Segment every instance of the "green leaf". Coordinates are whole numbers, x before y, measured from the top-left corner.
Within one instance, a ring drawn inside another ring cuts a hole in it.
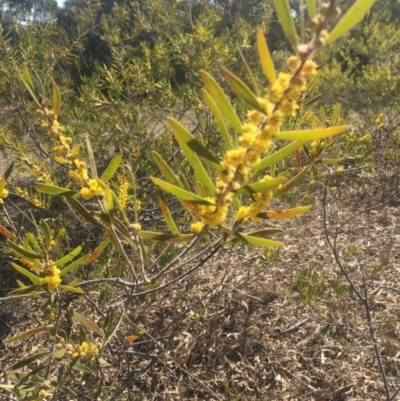
[[[280,140],[289,140],[310,141],[330,137],[341,133],[349,129],[351,127],[347,125],[345,126],[340,126],[325,128],[321,128],[310,130],[298,130],[283,132],[276,133],[275,137]]]
[[[53,79],[51,79],[52,86],[53,90],[53,111],[56,116],[58,116],[60,111],[61,105],[61,96],[60,91],[57,85]]]
[[[11,263],[11,266],[20,273],[22,274],[31,280],[32,283],[38,285],[42,284],[41,279],[37,276],[24,268],[14,263]]]
[[[213,115],[217,123],[219,129],[222,135],[225,142],[225,144],[228,149],[232,149],[233,147],[232,141],[227,129],[226,125],[223,119],[220,111],[210,94],[204,89],[202,89],[202,93],[206,103]]]
[[[8,344],[9,343],[21,340],[22,339],[26,338],[48,330],[53,329],[53,326],[47,326],[45,327],[40,327],[33,329],[27,331],[19,334],[18,335],[5,340],[4,339],[4,343]]]
[[[304,169],[289,181],[282,186],[277,192],[277,196],[281,196],[285,193],[289,191],[291,189],[304,177],[306,173],[309,169],[309,167],[305,167]]]
[[[73,196],[77,194],[77,192],[71,190],[50,185],[41,183],[37,183],[36,186],[37,191],[43,193],[54,196],[64,196],[68,197]]]
[[[6,295],[11,297],[13,296],[22,295],[28,294],[35,291],[44,285],[45,284],[37,284],[30,286],[25,286],[27,287],[17,289],[10,292]]]
[[[6,372],[11,372],[21,368],[31,363],[44,356],[49,354],[49,352],[48,351],[44,351],[30,356],[19,361],[13,365],[7,368],[6,367]]]
[[[229,227],[222,226],[222,230],[226,233],[232,236],[242,242],[246,243],[250,245],[265,247],[279,247],[284,246],[282,242],[275,241],[263,238],[252,236],[247,234],[243,234],[228,228]]]
[[[302,105],[304,107],[310,106],[316,102],[321,98],[322,98],[322,94],[320,94],[311,99],[304,102]]]
[[[29,72],[25,64],[22,68],[22,80],[24,84],[28,90],[34,100],[38,105],[41,109],[42,106],[40,102],[38,100],[35,94],[32,80],[31,79]]]
[[[190,137],[194,139],[184,126],[183,126],[176,120],[172,118],[168,118],[169,123],[170,123],[175,137],[182,149],[189,163],[194,170],[198,177],[201,182],[208,187],[211,191],[215,191],[214,185],[209,175],[200,161],[196,153],[188,146],[187,142]]]
[[[108,181],[113,177],[119,166],[122,160],[122,156],[123,155],[119,154],[114,156],[104,173],[102,174],[101,179],[104,183]]]
[[[76,268],[83,265],[86,259],[87,261],[88,255],[86,254],[84,255],[72,263],[61,271],[59,275],[61,277],[67,274],[72,271]]]
[[[311,19],[315,17],[317,12],[316,9],[316,0],[306,0],[307,7],[308,13]]]
[[[85,373],[90,373],[91,371],[89,368],[84,365],[80,364],[75,361],[71,361],[67,359],[62,359],[59,363],[65,366],[67,366],[71,368],[72,369]]]
[[[325,164],[337,164],[343,161],[343,158],[339,158],[335,159],[322,159],[321,158],[320,163]]]
[[[201,71],[206,88],[208,92],[220,110],[223,115],[224,115],[235,130],[240,133],[242,132],[242,126],[241,122],[234,109],[232,105],[229,101],[227,97],[221,88],[212,76],[208,73],[204,71]]]
[[[159,191],[159,195],[160,207],[165,220],[169,229],[173,235],[178,235],[179,231],[172,216],[169,208],[166,202],[164,195],[160,189]]]
[[[311,205],[307,206],[302,206],[294,208],[278,211],[270,211],[258,214],[257,217],[267,219],[284,219],[293,217],[299,215],[303,214],[309,211],[311,207]]]
[[[225,76],[227,80],[230,85],[233,92],[248,105],[254,109],[264,114],[265,114],[265,111],[258,101],[256,96],[244,82],[231,72],[224,68]]]
[[[107,185],[105,185],[103,189],[105,194],[104,195],[104,203],[105,209],[107,213],[113,210],[113,195],[111,190],[109,186]]]
[[[86,137],[86,144],[88,152],[89,158],[90,170],[93,178],[97,178],[98,177],[96,164],[95,161],[94,154],[92,149],[91,144],[89,137],[89,134],[87,134]]]
[[[90,331],[94,332],[100,336],[100,337],[104,338],[105,335],[103,330],[97,326],[97,325],[81,314],[75,311],[73,311],[73,317],[77,320]]]
[[[210,205],[214,204],[210,202],[209,201],[181,188],[154,177],[150,177],[154,184],[155,184],[161,188],[181,199],[189,200],[196,203],[206,205]]]
[[[82,250],[82,246],[80,245],[77,247],[69,253],[60,259],[52,263],[53,264],[57,266],[62,265],[67,263],[76,257]]]
[[[342,36],[359,22],[374,4],[376,0],[357,0],[347,12],[340,20],[333,29],[330,33],[327,42],[329,44],[333,43],[337,39]]]
[[[257,171],[262,170],[273,165],[277,163],[281,160],[290,155],[303,146],[307,141],[302,141],[298,140],[300,141],[295,141],[286,146],[274,153],[268,156],[252,167],[252,171]]]
[[[285,177],[278,177],[268,180],[264,180],[244,186],[239,189],[236,193],[243,194],[247,194],[262,193],[276,188],[280,185],[287,181]]]
[[[48,252],[50,248],[51,238],[51,232],[50,228],[45,220],[41,220],[41,225],[44,233],[45,235],[46,249]]]
[[[84,264],[88,264],[91,263],[98,258],[108,245],[110,242],[110,241],[107,237],[105,240],[101,242],[99,246],[93,252],[85,261]]]
[[[15,162],[12,162],[4,174],[4,179],[7,180],[10,176],[13,170]]]
[[[275,4],[281,25],[286,36],[292,44],[295,48],[297,45],[297,37],[295,25],[291,12],[289,0],[275,0]]]
[[[257,29],[257,46],[259,58],[265,75],[272,86],[276,80],[276,76],[274,64],[263,32],[261,29]]]
[[[106,227],[89,212],[79,201],[72,197],[67,197],[66,200],[80,215],[93,224],[104,229],[106,229]]]
[[[70,396],[75,398],[77,397],[77,393],[76,393],[71,389],[70,388],[65,386],[66,385],[58,385],[57,388],[60,391]]]
[[[194,238],[194,234],[178,234],[180,235],[167,234],[156,232],[145,231],[141,230],[143,231],[139,231],[139,236],[143,238],[160,241],[167,242],[183,242],[188,241]]]
[[[268,229],[259,230],[246,234],[254,237],[263,238],[267,238],[273,235],[279,234],[283,232],[283,230],[279,229],[271,228],[273,229],[268,228]],[[224,243],[227,244],[236,243],[240,241],[238,239],[234,239],[226,242]]]
[[[193,137],[193,139],[190,139],[187,143],[190,149],[194,151],[203,162],[209,165],[219,172],[221,172],[225,171],[223,166],[221,164],[217,157],[215,156],[205,147],[198,141]]]
[[[9,240],[8,239],[7,243],[13,250],[19,254],[28,258],[37,259],[41,259],[44,257],[42,256],[25,249],[22,247],[14,243],[13,241]]]
[[[62,292],[70,292],[79,294],[83,294],[86,292],[83,289],[69,286],[63,285],[59,285],[59,288],[63,290]]]

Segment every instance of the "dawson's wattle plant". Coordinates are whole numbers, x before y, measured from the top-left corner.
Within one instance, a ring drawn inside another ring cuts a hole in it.
[[[42,93],[38,94],[28,69],[23,67],[21,78],[36,103],[37,124],[48,139],[47,160],[39,164],[29,156],[21,154],[21,159],[36,178],[37,206],[47,204],[52,197],[58,197],[85,222],[96,226],[102,232],[101,243],[91,253],[82,244],[70,250],[66,227],[57,227],[44,220],[32,223],[36,231],[22,235],[20,231],[0,226],[0,233],[7,238],[6,249],[13,259],[12,267],[30,281],[31,285],[18,281],[19,288],[11,292],[8,296],[31,295],[43,299],[50,312],[49,322],[43,322],[35,329],[7,339],[8,343],[39,333],[47,334],[51,347],[22,364],[14,365],[6,370],[16,381],[16,385],[6,388],[22,400],[28,397],[37,401],[61,391],[74,397],[75,391],[65,386],[62,375],[52,373],[66,369],[89,373],[95,363],[105,363],[107,345],[116,337],[122,337],[119,330],[135,297],[157,292],[195,271],[203,262],[199,259],[218,250],[224,241],[267,247],[280,247],[283,243],[268,238],[282,231],[276,228],[264,228],[249,232],[242,230],[247,224],[265,219],[289,218],[306,212],[310,209],[309,205],[283,210],[271,210],[272,201],[288,192],[300,181],[319,159],[326,139],[346,131],[349,126],[314,127],[307,129],[282,131],[286,121],[296,116],[304,105],[304,93],[310,96],[315,85],[318,67],[312,58],[317,51],[341,36],[360,20],[373,4],[373,0],[358,0],[329,33],[329,26],[340,14],[337,0],[323,3],[318,13],[315,0],[306,1],[309,16],[308,35],[310,41],[303,43],[299,41],[288,0],[276,0],[276,7],[284,31],[293,46],[294,54],[287,59],[287,69],[277,73],[262,30],[257,32],[257,51],[266,80],[259,86],[250,68],[246,77],[252,84],[253,90],[229,70],[224,70],[227,83],[234,94],[248,106],[247,118],[242,121],[222,88],[210,74],[202,72],[205,87],[202,92],[204,100],[214,117],[224,142],[224,152],[219,156],[206,146],[203,136],[195,136],[174,118],[168,119],[175,138],[191,169],[175,172],[159,152],[153,151],[153,157],[163,179],[154,176],[150,179],[159,189],[159,203],[163,220],[169,232],[146,230],[140,216],[147,199],[139,199],[137,179],[129,163],[124,161],[121,154],[115,155],[103,173],[99,175],[89,137],[86,141],[87,159],[83,148],[68,135],[68,129],[59,122],[62,94],[53,80],[53,109],[48,110]],[[123,305],[118,315],[110,307],[103,322],[93,322],[77,311],[68,312],[83,327],[81,337],[74,337],[58,328],[64,293],[83,295],[87,286],[110,282],[121,286],[124,290],[119,303]],[[120,268],[118,276],[84,279],[80,270],[107,254],[114,269]],[[290,158],[310,141],[310,162],[290,177],[290,170],[277,175],[277,166],[285,158]],[[31,383],[28,377],[15,374],[16,370],[46,355],[38,365],[48,373]],[[6,184],[12,172],[12,165],[0,180],[0,205],[9,194]],[[168,204],[164,192],[177,198],[179,221],[173,217],[175,213]],[[165,262],[163,258],[175,243],[179,243],[173,257]],[[152,255],[154,240],[166,247],[158,254]],[[85,330],[97,337],[91,340],[82,334]],[[123,337],[124,342],[134,341],[138,336]],[[203,238],[206,245],[199,249],[195,247]],[[63,177],[65,185],[57,186],[59,176]],[[179,273],[179,278],[171,277],[171,272]],[[199,28],[196,34],[201,36],[205,33]]]

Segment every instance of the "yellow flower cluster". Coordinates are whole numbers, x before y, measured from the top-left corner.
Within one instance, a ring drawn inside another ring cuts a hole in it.
[[[49,291],[53,291],[61,284],[60,269],[58,269],[55,265],[51,265],[45,272],[48,275],[41,279],[42,282],[47,284]]]
[[[118,198],[122,208],[125,209],[128,200],[128,196],[129,182],[124,179],[125,178],[120,178],[119,194]]]
[[[4,189],[0,190],[0,204],[3,204],[4,203],[3,199],[5,199],[8,195],[9,193],[7,189],[3,188]]]
[[[98,181],[94,179],[89,179],[88,182],[88,187],[84,187],[80,190],[80,194],[85,200],[89,200],[96,196],[103,196],[104,192],[103,188],[99,185]]]
[[[71,344],[67,344],[66,348],[68,349],[67,354],[71,356],[73,359],[84,358],[88,356],[90,356],[90,360],[93,361],[96,356],[99,352],[99,348],[94,344],[88,344],[87,342],[83,342],[79,345],[75,345],[75,347]]]
[[[298,107],[295,97],[295,93],[305,90],[307,76],[316,73],[316,64],[311,60],[302,61],[299,56],[291,56],[287,62],[288,66],[292,73],[280,73],[274,83],[267,91],[267,96],[257,99],[263,110],[252,110],[247,113],[247,120],[242,126],[242,132],[238,139],[240,144],[239,148],[228,150],[223,157],[222,164],[224,171],[219,174],[216,184],[217,193],[215,198],[206,198],[212,204],[199,206],[199,215],[201,220],[191,225],[191,230],[196,233],[200,233],[205,226],[215,227],[225,220],[234,194],[237,190],[248,183],[251,167],[259,162],[262,154],[268,151],[272,142],[274,134],[279,131],[285,116],[294,116]],[[246,221],[250,218],[253,222],[258,220],[256,216],[263,210],[270,201],[272,196],[271,191],[264,194],[256,194],[253,201],[249,206],[241,208],[238,212],[236,219]]]
[[[372,134],[368,133],[366,134],[359,139],[360,143],[361,142],[367,141],[371,139],[371,135]]]
[[[74,159],[74,163],[76,167],[76,170],[69,170],[68,174],[75,180],[78,185],[84,186],[86,181],[88,180],[88,171],[86,165],[86,163],[78,159]]]
[[[240,221],[246,224],[249,222],[249,219],[254,222],[258,222],[260,219],[256,216],[260,213],[268,206],[271,201],[273,196],[272,191],[268,191],[263,193],[257,193],[253,195],[254,201],[248,206],[244,206],[240,207],[236,215],[236,221]],[[273,178],[268,175],[264,177],[263,181],[267,181]]]

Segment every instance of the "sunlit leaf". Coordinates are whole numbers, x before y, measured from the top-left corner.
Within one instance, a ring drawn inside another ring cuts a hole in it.
[[[268,156],[252,167],[252,170],[255,171],[262,170],[275,164],[293,153],[298,149],[304,145],[308,141],[302,141],[298,140],[300,141],[295,141],[275,152]]]
[[[226,147],[231,150],[233,147],[232,141],[227,129],[227,128],[220,111],[218,107],[209,93],[204,89],[202,89],[203,96],[207,105],[212,113],[217,123],[219,129],[224,139]]]
[[[88,256],[87,254],[84,255],[72,263],[60,272],[60,277],[61,277],[72,271],[76,268],[85,264],[83,263],[87,260]]]
[[[340,126],[325,128],[320,128],[312,130],[306,129],[308,130],[298,130],[275,133],[275,137],[280,140],[303,141],[313,141],[319,139],[330,137],[341,133],[349,129],[351,127],[347,125],[345,126]]]
[[[200,161],[197,155],[188,145],[187,141],[194,139],[187,129],[176,120],[172,118],[168,118],[169,123],[170,123],[175,137],[183,151],[189,163],[194,170],[198,177],[201,182],[213,191],[214,191],[214,185],[212,180],[203,165]],[[218,160],[215,161],[218,163]],[[201,146],[200,144],[197,145]]]
[[[81,247],[80,245],[60,259],[51,263],[57,266],[68,263],[70,261],[76,257],[82,250],[82,245]]]
[[[279,247],[283,246],[283,243],[281,242],[271,240],[240,233],[229,228],[224,226],[222,226],[222,230],[229,235],[232,236],[238,240],[245,243],[249,244],[249,245],[265,247]]]
[[[297,37],[295,25],[290,6],[289,0],[275,0],[275,4],[276,8],[279,18],[280,22],[286,37],[287,37],[295,48],[297,44]]]
[[[101,177],[101,181],[106,182],[110,180],[114,175],[118,168],[122,160],[122,156],[123,155],[119,154],[113,157],[107,168]]]
[[[274,228],[270,229],[269,228],[267,229],[259,230],[252,232],[246,234],[249,235],[253,237],[264,238],[268,238],[271,236],[282,233],[283,231],[284,230]],[[225,242],[225,244],[237,243],[240,241],[239,240],[235,238],[235,239]]]
[[[328,38],[327,43],[331,44],[337,39],[342,36],[359,22],[374,4],[376,0],[357,0],[331,31]]]
[[[263,31],[259,28],[257,31],[257,45],[258,53],[263,70],[268,80],[271,85],[276,81],[276,76],[274,64],[270,53],[268,47]]]
[[[179,234],[179,231],[172,216],[169,208],[166,202],[164,195],[160,189],[159,194],[160,207],[163,215],[168,227],[172,234],[177,235]]]
[[[6,295],[12,297],[13,296],[29,294],[35,291],[44,285],[45,284],[34,284],[36,285],[28,286],[23,287],[25,288],[21,288],[11,291]]]
[[[97,178],[98,176],[97,172],[97,168],[95,160],[93,151],[89,137],[88,133],[86,136],[86,146],[88,151],[90,170],[93,178]]]
[[[68,197],[73,196],[77,194],[77,192],[75,191],[50,185],[41,183],[37,183],[36,186],[37,191],[43,193],[50,195],[57,196],[63,196]]]
[[[67,292],[75,293],[80,294],[84,294],[85,291],[83,289],[69,286],[63,285],[59,285],[59,287],[64,293]]]
[[[282,187],[278,189],[277,194],[278,196],[282,196],[282,195],[290,190],[299,182],[303,179],[306,173],[308,172],[309,168],[310,167],[308,167],[302,168],[304,169],[289,181],[282,186]]]
[[[76,362],[77,361],[71,361],[67,359],[62,359],[59,363],[65,366],[67,366],[71,368],[72,369],[85,373],[90,373],[91,371],[89,368],[84,365],[81,364]]]
[[[20,273],[22,274],[31,280],[32,283],[38,285],[42,283],[41,279],[37,276],[30,272],[24,268],[14,263],[11,263],[11,266]]]
[[[145,334],[145,331],[141,331],[137,333],[126,337],[121,340],[125,343],[126,343],[135,341],[141,337]]]
[[[260,111],[261,113],[265,113],[265,111],[258,101],[256,96],[248,87],[244,82],[231,72],[225,68],[224,70],[226,79],[230,85],[233,92],[248,105],[254,109]]]
[[[40,327],[28,330],[28,331],[21,333],[16,336],[3,340],[6,344],[24,339],[25,338],[32,336],[45,331],[53,329],[53,326],[48,326],[44,327]]]
[[[307,7],[308,13],[311,19],[315,17],[317,12],[316,11],[316,0],[306,0]]]
[[[278,177],[268,180],[264,180],[244,186],[239,189],[236,193],[243,194],[251,194],[264,192],[269,191],[276,188],[280,185],[287,181],[285,177]]]
[[[51,79],[52,86],[53,90],[53,111],[56,116],[58,116],[60,111],[61,105],[61,96],[59,88],[53,79]]]
[[[258,214],[257,217],[267,219],[282,219],[289,218],[306,213],[310,210],[311,206],[302,206],[294,208],[278,211],[270,211]]]
[[[140,232],[139,230],[139,236],[143,238],[160,241],[167,242],[183,242],[188,241],[194,238],[194,234],[181,234],[177,235],[171,234],[166,234],[157,232],[153,232],[141,230]]]
[[[84,326],[90,331],[94,332],[103,338],[105,335],[103,330],[90,320],[81,314],[75,311],[73,311],[73,317],[76,319]]]
[[[25,64],[22,68],[22,80],[24,84],[28,90],[30,94],[39,107],[41,107],[41,103],[38,100],[35,94],[35,93],[32,80],[31,79],[29,72]]]
[[[37,259],[41,259],[44,257],[40,255],[39,255],[24,248],[14,243],[13,241],[9,240],[8,239],[7,243],[14,251],[23,256],[28,258]]]
[[[343,158],[338,158],[336,159],[322,159],[321,158],[320,163],[325,164],[337,164],[342,162],[343,160]]]
[[[84,264],[88,264],[91,263],[98,258],[105,249],[109,243],[110,241],[107,237],[106,239],[102,241],[89,257],[85,260]]]
[[[227,97],[221,88],[215,80],[208,72],[202,71],[203,80],[204,80],[206,88],[208,92],[222,113],[226,118],[235,130],[240,133],[242,132],[242,126],[241,122],[234,109],[232,105],[229,101]]]
[[[192,193],[181,188],[154,177],[150,177],[154,184],[179,198],[192,201],[196,203],[207,205],[212,205],[212,203],[203,198],[199,197],[199,196]]]

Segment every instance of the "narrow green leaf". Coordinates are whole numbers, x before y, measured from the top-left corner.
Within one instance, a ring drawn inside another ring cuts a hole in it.
[[[80,294],[84,294],[85,291],[83,289],[69,286],[63,285],[59,285],[59,288],[63,290],[62,292],[70,292]]]
[[[203,198],[200,197],[179,187],[175,186],[164,181],[154,177],[150,177],[154,184],[179,198],[192,201],[196,203],[207,205],[212,205],[212,203]]]
[[[42,256],[25,249],[22,247],[14,243],[13,241],[9,240],[8,239],[7,243],[13,250],[19,254],[28,258],[37,259],[41,259],[44,257]]]
[[[52,86],[53,90],[53,111],[56,116],[58,116],[60,111],[61,105],[61,96],[59,88],[53,79],[51,79]]]
[[[179,235],[167,234],[156,232],[145,231],[141,230],[143,231],[139,231],[139,236],[143,238],[160,241],[167,242],[183,242],[188,241],[194,238],[194,234],[181,234]]]
[[[314,18],[315,17],[317,12],[316,9],[316,0],[306,0],[307,8],[310,19]]]
[[[265,111],[258,101],[256,96],[244,82],[231,72],[224,68],[225,77],[230,85],[233,92],[248,105],[254,109],[260,111],[261,113],[265,113]]]
[[[322,94],[320,94],[311,99],[306,101],[302,104],[303,107],[307,107],[310,106],[316,102],[321,98],[322,98]]]
[[[93,178],[97,178],[98,177],[96,164],[95,161],[94,154],[92,149],[91,144],[88,133],[86,136],[86,144],[88,152],[89,158],[89,160],[90,170]]]
[[[187,130],[184,126],[181,125],[178,121],[173,118],[168,118],[169,123],[170,123],[175,137],[182,149],[189,163],[195,172],[198,176],[201,182],[213,191],[215,190],[214,185],[209,175],[200,161],[196,153],[188,146],[187,142],[188,138],[192,138],[191,134]]]
[[[13,170],[15,162],[12,162],[4,174],[4,179],[7,180],[10,176]]]
[[[112,192],[109,186],[107,185],[105,185],[103,189],[105,193],[104,198],[104,203],[105,209],[107,213],[113,210],[113,199]]]
[[[75,311],[73,311],[73,317],[77,320],[90,331],[94,332],[100,336],[100,337],[104,338],[105,335],[103,330],[97,326],[97,325],[81,314]]]
[[[241,122],[234,109],[232,105],[229,101],[227,97],[221,88],[215,80],[208,72],[202,71],[203,80],[204,80],[206,88],[208,92],[220,110],[223,115],[224,115],[235,130],[240,133],[242,132],[242,126]]]
[[[123,155],[119,154],[114,156],[104,173],[102,174],[101,179],[104,183],[108,181],[113,177],[119,166],[122,160],[122,156]]]
[[[253,88],[254,91],[257,97],[258,96],[260,95],[260,90],[258,87],[256,80],[252,71],[249,65],[246,60],[245,56],[244,56],[240,46],[238,45],[237,44],[237,49],[242,60],[246,68],[248,77],[251,81]]]
[[[247,194],[262,193],[276,188],[280,185],[287,181],[285,177],[277,177],[269,180],[264,180],[241,187],[236,193],[241,194]]]
[[[41,103],[38,100],[35,94],[32,80],[31,79],[28,69],[27,68],[25,64],[22,68],[22,80],[24,84],[28,90],[34,100],[38,105],[40,107],[42,107]]]
[[[277,196],[281,196],[285,193],[292,189],[297,183],[301,181],[301,180],[309,169],[309,167],[305,167],[304,169],[289,181],[282,186],[277,192]]]
[[[295,152],[298,149],[304,145],[308,141],[302,141],[298,140],[300,141],[295,141],[286,146],[282,148],[276,152],[268,156],[252,167],[252,171],[259,171],[271,166],[277,163],[281,160]]]
[[[330,137],[341,133],[349,129],[351,127],[347,125],[345,126],[340,126],[325,128],[320,128],[311,130],[309,129],[305,130],[301,130],[282,132],[276,133],[275,137],[280,140],[286,140],[311,141],[324,138]]]
[[[77,247],[69,253],[60,259],[52,263],[53,264],[57,266],[62,265],[67,263],[76,257],[82,250],[82,246],[80,245]]]
[[[376,0],[357,0],[347,12],[340,20],[333,29],[330,33],[327,42],[329,44],[333,43],[337,39],[342,36],[359,22],[374,4]]]
[[[284,246],[282,242],[275,241],[263,238],[252,236],[247,234],[243,234],[228,228],[229,227],[222,226],[222,230],[226,233],[243,242],[251,245],[265,247],[279,247]]]
[[[72,263],[61,271],[59,275],[61,277],[67,274],[76,268],[83,265],[86,259],[87,261],[88,255],[86,254],[84,255]],[[62,263],[57,263],[56,261],[57,265],[59,265]],[[58,262],[60,262],[59,260]]]
[[[203,162],[214,168],[216,170],[220,172],[224,171],[224,167],[221,164],[217,157],[215,156],[205,147],[198,141],[194,138],[188,141],[187,144],[191,150],[193,150]]]
[[[206,103],[214,117],[217,123],[219,129],[222,135],[225,142],[225,144],[228,149],[232,149],[233,147],[232,141],[227,129],[227,128],[220,111],[218,107],[209,93],[204,89],[202,89],[202,93]]]
[[[311,207],[311,205],[307,206],[302,206],[294,208],[278,211],[270,211],[258,214],[257,217],[267,219],[284,219],[293,217],[299,215],[303,214],[309,211]]]
[[[62,359],[59,363],[65,366],[67,366],[71,368],[72,369],[85,373],[90,373],[91,371],[89,368],[84,365],[80,364],[75,361],[71,361],[67,359]]]
[[[284,231],[280,229],[271,228],[273,229],[267,229],[259,230],[246,234],[254,237],[263,238],[268,238],[271,236],[282,233]],[[239,240],[235,238],[235,239],[225,242],[225,244],[230,244],[237,243],[240,241]]]
[[[292,44],[295,48],[297,45],[297,37],[295,25],[291,12],[289,0],[275,0],[275,4],[281,25],[286,36]]]
[[[44,327],[40,327],[33,329],[27,331],[19,334],[16,336],[9,338],[3,341],[6,343],[6,344],[21,340],[22,339],[26,338],[48,330],[53,329],[53,326],[48,326]]]
[[[23,287],[25,288],[20,288],[12,291],[7,294],[7,296],[11,296],[10,297],[19,295],[23,295],[28,294],[35,291],[44,285],[45,284],[34,284],[36,285],[28,286]]]
[[[173,235],[178,235],[179,231],[172,216],[169,208],[166,202],[163,192],[159,189],[159,195],[160,207],[165,220],[169,229]]]
[[[72,197],[66,197],[66,200],[80,215],[93,224],[104,229],[106,229],[106,227],[89,212],[79,201]]]
[[[11,263],[11,266],[20,273],[22,274],[31,280],[32,283],[38,285],[42,284],[41,279],[37,276],[30,272],[24,268],[14,263]]]
[[[46,248],[47,252],[50,248],[51,238],[51,232],[50,228],[45,220],[42,220],[41,223],[42,228],[45,235]]]
[[[263,32],[261,29],[257,29],[257,46],[259,58],[265,75],[272,86],[276,80],[276,76],[274,64]]]
[[[325,164],[337,164],[343,161],[343,158],[339,158],[335,159],[322,159],[321,158],[320,163]]]
[[[84,264],[88,264],[91,263],[99,257],[108,245],[110,242],[111,241],[107,238],[100,243],[100,244],[93,252],[85,261]]]
[[[70,396],[75,398],[77,397],[77,393],[76,393],[71,389],[68,387],[64,385],[61,385],[57,386],[57,389],[62,392]]]
[[[44,356],[49,354],[49,352],[48,351],[44,351],[30,356],[19,361],[13,365],[7,368],[6,367],[6,372],[11,372],[21,368],[31,363]]]
[[[77,194],[77,192],[75,191],[50,185],[41,183],[37,183],[36,186],[37,191],[43,193],[50,195],[57,196],[64,196],[68,197],[73,196]]]

